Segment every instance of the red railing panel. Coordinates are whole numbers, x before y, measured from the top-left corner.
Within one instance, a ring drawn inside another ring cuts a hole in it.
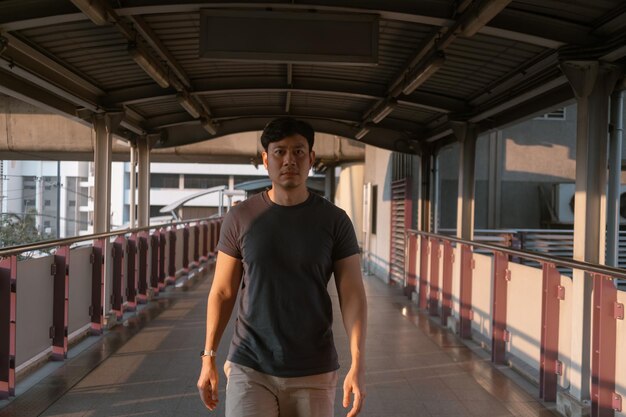
[[[199,250],[200,244],[200,228],[197,224],[192,227],[194,239],[193,250],[193,266],[195,267],[199,264],[200,258],[200,248]]]
[[[151,254],[150,259],[151,272],[150,273],[150,286],[153,291],[153,295],[156,296],[159,294],[159,290],[160,256],[161,251],[160,236],[160,232],[157,230],[152,233],[150,237]]]
[[[183,246],[182,263],[182,267],[185,273],[189,271],[189,260],[190,234],[189,227],[190,226],[186,225],[183,229]]]
[[[555,265],[551,263],[543,263],[542,324],[540,357],[540,396],[544,401],[551,402],[556,401],[557,385],[557,370],[559,331],[560,302],[559,298],[560,274]]]
[[[70,251],[68,246],[63,246],[58,248],[53,258],[52,273],[54,282],[53,287],[53,325],[50,333],[52,341],[52,360],[63,360],[67,357],[68,343],[68,331],[69,289],[69,259]]]
[[[492,323],[492,361],[497,364],[506,364],[506,343],[507,321],[507,310],[508,282],[510,278],[510,271],[508,271],[508,255],[501,252],[494,252],[493,294]]]
[[[111,305],[111,309],[117,319],[121,319],[123,316],[123,306],[122,285],[124,272],[123,271],[123,263],[124,255],[123,248],[126,239],[122,236],[118,236],[112,244],[112,284]]]
[[[137,249],[137,235],[133,233],[127,241],[126,250],[126,297],[127,301],[126,306],[126,310],[135,312],[137,304],[137,285],[136,281]]]
[[[104,270],[104,254],[106,246],[106,239],[97,239],[94,243],[91,262],[92,266],[92,290],[90,311],[91,321],[91,334],[98,334],[102,333],[103,322],[104,286],[105,281]]]
[[[0,259],[0,399],[4,399],[15,395],[15,374],[16,352],[16,324],[17,298],[16,294],[17,286],[17,256],[15,255],[4,259]]]
[[[166,232],[163,228],[159,233],[159,253],[158,260],[159,258],[158,277],[158,287],[159,291],[165,288],[165,281],[167,273],[165,268],[166,252],[166,247],[167,241]]]
[[[428,238],[421,236],[420,243],[420,266],[419,289],[418,304],[418,308],[423,309],[427,309],[427,291],[428,285],[427,281],[428,267],[429,260],[428,259],[429,249]]]
[[[442,295],[442,307],[441,322],[443,326],[447,326],[447,320],[452,314],[452,278],[454,258],[454,254],[452,245],[450,241],[444,239],[443,244],[443,258]]]
[[[615,394],[616,347],[617,343],[616,309],[617,301],[617,290],[611,277],[594,273],[593,284],[593,326],[592,349],[592,377],[591,398],[592,402],[591,417],[613,417],[615,413],[613,402]]]
[[[204,261],[208,260],[209,254],[209,235],[210,227],[208,223],[203,221],[201,225],[202,229],[202,255],[201,260]]]
[[[408,235],[407,244],[407,259],[406,278],[405,280],[406,284],[405,292],[409,294],[415,291],[417,284],[417,277],[416,273],[417,261],[417,241],[418,237],[414,234]]]
[[[440,247],[438,239],[434,238],[430,238],[430,245],[431,256],[430,269],[430,278],[428,306],[429,313],[431,316],[435,316],[439,315],[439,304],[438,300],[439,296],[439,269]]]
[[[177,238],[176,233],[176,229],[173,225],[167,232],[168,240],[168,266],[167,275],[165,279],[165,285],[173,285],[176,280],[176,244]]]
[[[147,302],[148,294],[148,279],[147,275],[148,259],[148,236],[146,232],[142,232],[138,234],[137,241],[137,250],[138,254],[137,259],[138,264],[137,271],[137,303],[144,304]]]
[[[460,292],[460,322],[459,333],[461,338],[471,339],[472,335],[472,292],[473,270],[473,256],[471,246],[462,243],[461,248],[461,259]]]

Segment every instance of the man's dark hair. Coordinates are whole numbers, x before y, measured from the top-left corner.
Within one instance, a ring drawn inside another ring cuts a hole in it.
[[[300,135],[307,140],[310,152],[312,150],[314,142],[314,130],[311,125],[303,121],[288,117],[283,117],[272,120],[268,123],[263,130],[261,137],[261,143],[266,152],[270,143],[275,142],[296,134]]]

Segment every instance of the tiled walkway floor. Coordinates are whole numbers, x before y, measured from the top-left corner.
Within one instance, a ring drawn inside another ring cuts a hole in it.
[[[507,378],[486,359],[474,352],[423,315],[418,314],[398,289],[385,285],[374,277],[365,277],[369,306],[369,323],[367,347],[367,370],[368,394],[362,417],[456,416],[553,416],[552,412],[546,409],[515,382]],[[197,416],[223,416],[224,378],[220,382],[221,405],[213,414],[204,408],[197,395],[196,386],[200,363],[198,352],[203,345],[206,299],[211,283],[210,277],[187,290],[171,293],[172,304],[97,366],[92,372],[76,383],[41,414],[30,411],[24,401],[14,401],[12,406],[0,411],[0,415],[24,416],[39,415],[48,417]],[[341,324],[336,295],[333,295],[335,306],[335,336],[341,364],[335,416],[343,416],[347,413],[341,407],[341,383],[349,365],[347,338]],[[59,379],[71,372],[71,368],[81,366],[77,357],[40,384],[39,391],[59,390]],[[219,350],[218,361],[223,363],[232,331],[232,319]],[[97,355],[110,348],[96,345],[83,355]]]

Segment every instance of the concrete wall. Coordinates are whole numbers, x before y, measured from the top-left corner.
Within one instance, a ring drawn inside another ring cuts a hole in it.
[[[335,196],[335,204],[345,210],[352,221],[357,234],[357,238],[361,246],[363,246],[363,237],[362,233],[363,225],[363,194],[364,172],[364,163],[355,163],[341,166],[339,175],[337,177],[337,182]]]
[[[389,271],[390,243],[391,177],[391,151],[376,148],[371,146],[367,146],[365,154],[365,165],[367,168],[364,173],[364,184],[371,183],[378,186],[377,201],[376,200],[377,210],[376,220],[377,226],[377,232],[369,237],[369,241],[365,244],[366,250],[364,254],[371,273],[386,281],[388,280]]]
[[[479,136],[477,144],[476,173],[475,228],[541,228],[541,207],[538,187],[543,187],[549,198],[554,184],[575,181],[576,105],[566,107],[564,120],[556,120],[535,118],[527,120],[499,131],[490,132]],[[439,151],[440,196],[439,206],[440,214],[440,228],[456,228],[456,203],[458,186],[459,146],[455,144]]]

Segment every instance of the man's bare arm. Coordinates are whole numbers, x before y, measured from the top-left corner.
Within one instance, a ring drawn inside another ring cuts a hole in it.
[[[217,350],[221,338],[232,313],[242,275],[242,265],[240,260],[232,257],[220,251],[217,256],[214,278],[208,298],[207,307],[205,350]],[[218,371],[215,361],[215,357],[205,356],[202,359],[202,370],[197,385],[203,402],[209,410],[213,410],[217,407],[218,397]]]
[[[344,390],[343,405],[345,409],[349,406],[350,394],[354,394],[354,400],[352,408],[347,417],[354,417],[359,413],[362,407],[366,393],[365,386],[365,345],[367,321],[367,304],[360,266],[360,256],[356,254],[338,261],[334,265],[334,274],[339,298],[344,326],[349,338],[352,361],[350,369],[345,379],[343,388]]]

